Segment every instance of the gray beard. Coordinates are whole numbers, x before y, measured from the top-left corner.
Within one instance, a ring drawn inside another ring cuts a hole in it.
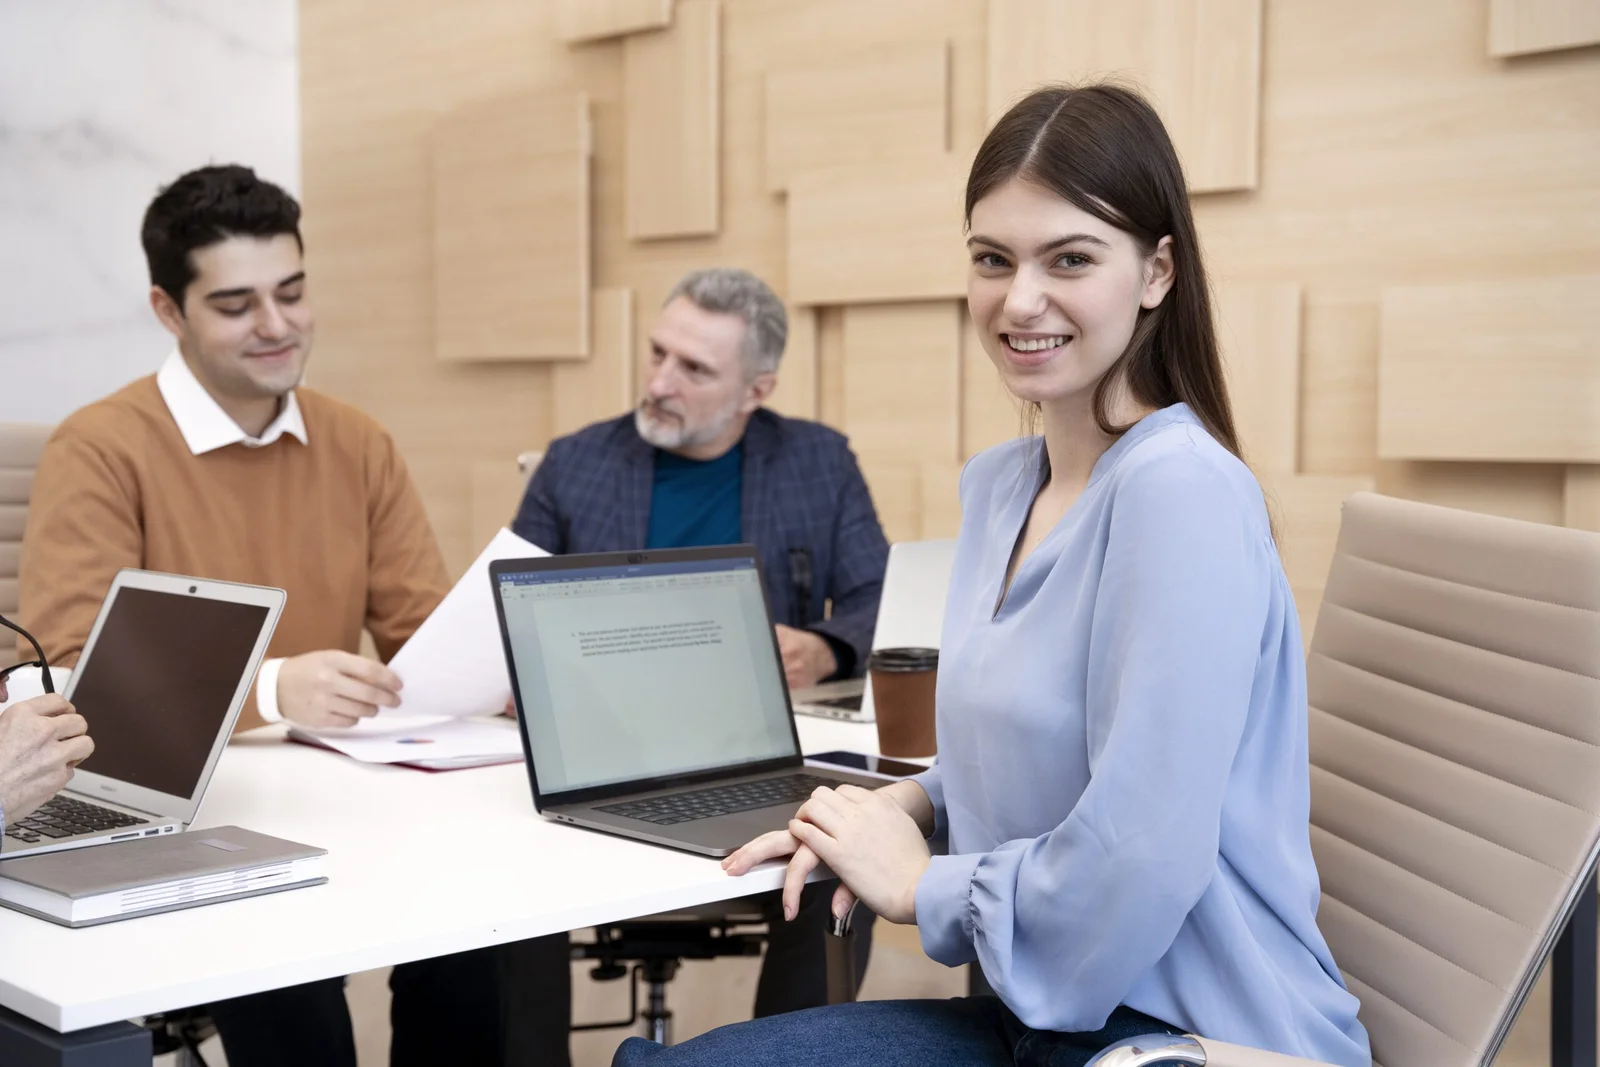
[[[695,447],[716,439],[724,433],[737,415],[738,403],[731,405],[702,426],[692,427],[681,421],[674,423],[669,420],[652,418],[647,412],[647,404],[642,403],[635,409],[635,425],[640,437],[653,447],[668,451],[675,451]]]

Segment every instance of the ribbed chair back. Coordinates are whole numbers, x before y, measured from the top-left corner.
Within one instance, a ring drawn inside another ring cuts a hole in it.
[[[1308,661],[1313,847],[1324,890],[1318,920],[1361,1010],[1379,1067],[1475,1067],[1490,1064],[1556,942],[1600,848],[1600,534],[1505,519],[1363,493],[1348,499]]]

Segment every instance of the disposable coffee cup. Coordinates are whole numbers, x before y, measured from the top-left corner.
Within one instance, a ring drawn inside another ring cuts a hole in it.
[[[885,757],[926,758],[936,755],[935,708],[938,650],[926,648],[894,648],[873,651],[867,660],[880,750]]]

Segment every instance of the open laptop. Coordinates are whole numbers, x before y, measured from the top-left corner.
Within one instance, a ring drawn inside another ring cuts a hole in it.
[[[890,549],[871,649],[898,648],[939,648],[946,595],[953,563],[956,541],[952,539],[894,543]],[[863,723],[875,722],[870,686],[866,678],[853,678],[796,690],[790,695],[796,713]]]
[[[193,822],[206,787],[247,696],[285,602],[283,590],[128,569],[116,574],[63,695],[87,720],[95,748],[60,794],[30,816],[8,822],[0,844],[0,860],[179,831]]]
[[[536,809],[548,818],[711,856],[725,856],[758,835],[781,828],[816,787],[847,782],[875,789],[883,780],[803,765],[756,552],[749,545],[495,561],[490,571]]]

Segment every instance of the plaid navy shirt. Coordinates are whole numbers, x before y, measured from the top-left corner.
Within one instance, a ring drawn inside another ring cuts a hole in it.
[[[799,606],[804,627],[828,638],[840,662],[840,675],[863,672],[874,630],[889,549],[866,484],[845,436],[816,422],[786,418],[762,408],[751,416],[743,441],[742,539],[757,546],[774,619],[785,624],[795,617],[796,589],[791,570],[791,549],[807,549],[810,554],[812,577],[810,603]],[[632,413],[553,440],[530,482],[513,525],[514,532],[553,554],[640,550],[646,546],[654,468],[654,448],[638,436]],[[826,600],[832,600],[831,617],[822,618]]]

